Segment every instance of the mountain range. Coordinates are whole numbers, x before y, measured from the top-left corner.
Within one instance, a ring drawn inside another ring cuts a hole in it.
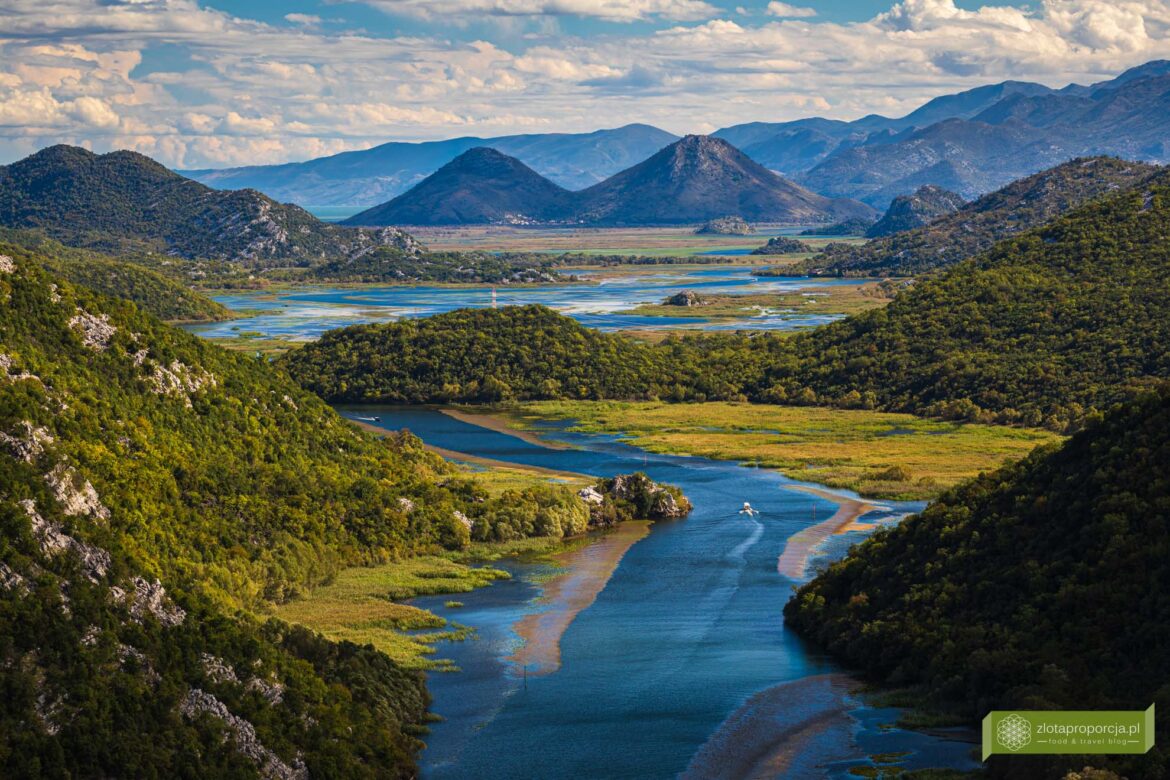
[[[440,141],[413,143],[390,142],[367,150],[348,152],[298,163],[217,170],[191,170],[183,173],[210,186],[223,189],[253,188],[278,199],[313,206],[374,206],[408,190],[434,171],[470,149],[487,146],[520,159],[560,187],[574,190],[588,187],[642,160],[679,138],[675,135],[642,123],[578,134],[555,133],[516,135],[492,138],[464,137]]]
[[[1038,83],[1010,81],[937,97],[904,117],[870,115],[851,122],[814,117],[787,122],[756,122],[723,128],[712,134],[736,146],[757,163],[821,194],[861,199],[883,210],[893,198],[932,183],[972,199],[1029,174],[1079,156],[1110,155],[1153,162],[1170,162],[1170,62],[1158,60],[1129,70],[1113,79],[1086,86],[1073,84],[1057,90]],[[559,186],[572,190],[589,187],[651,156],[679,137],[651,126],[637,124],[590,133],[518,135],[487,139],[470,137],[419,143],[392,143],[298,163],[188,172],[191,177],[216,188],[254,188],[278,199],[313,206],[372,206],[400,194],[466,150],[485,145],[517,158]]]
[[[510,223],[514,224],[657,225],[695,223],[732,214],[754,222],[819,223],[873,216],[873,209],[855,200],[823,198],[758,165],[726,141],[706,136],[688,136],[655,153],[650,158],[584,190],[572,193],[544,178],[518,160],[486,147],[467,151],[404,194],[346,220],[345,224],[358,226]]]
[[[998,241],[1047,222],[1075,208],[1114,192],[1128,189],[1140,184],[1158,171],[1156,166],[1105,157],[1074,160],[1011,183],[921,227],[878,238],[863,245],[829,244],[823,253],[791,268],[793,275],[807,274],[859,276],[912,275],[955,264],[989,249]]]
[[[410,251],[414,241],[399,230],[366,231],[344,228],[321,221],[297,205],[282,204],[255,190],[218,191],[177,174],[151,159],[135,152],[120,151],[99,155],[77,146],[51,146],[8,166],[0,167],[0,227],[38,230],[66,244],[118,253],[145,252],[189,258],[234,260],[258,267],[274,264],[304,265],[323,258],[352,257],[384,244]]]

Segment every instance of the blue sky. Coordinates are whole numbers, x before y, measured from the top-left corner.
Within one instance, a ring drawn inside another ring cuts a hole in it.
[[[52,142],[78,143],[99,150],[134,148],[175,167],[215,167],[302,159],[392,141],[553,131],[574,132],[643,121],[677,133],[704,132],[746,121],[782,121],[814,115],[848,119],[872,112],[902,115],[931,97],[1009,78],[1039,81],[1053,86],[1102,80],[1150,59],[1170,57],[1170,0],[998,0],[855,0],[851,2],[746,0],[300,0],[0,0],[0,162],[11,161]]]

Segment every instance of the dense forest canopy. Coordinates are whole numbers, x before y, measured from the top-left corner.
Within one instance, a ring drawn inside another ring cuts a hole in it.
[[[791,352],[770,367],[761,395],[778,400],[812,398],[833,404],[872,403],[881,408],[1063,429],[1170,374],[1170,172],[1163,172],[1140,187],[1083,207],[1043,227],[998,244],[993,250],[902,292],[887,308],[867,312],[790,339]]]
[[[0,253],[11,254],[19,248],[30,250],[32,255],[55,274],[73,283],[113,297],[131,301],[144,311],[163,320],[176,321],[210,321],[228,319],[232,316],[228,309],[176,280],[133,260],[114,258],[94,251],[68,247],[36,231],[0,229]]]
[[[954,709],[973,722],[992,709],[1145,709],[1155,701],[1160,712],[1170,706],[1170,597],[1165,586],[1170,579],[1170,387],[1156,393],[1121,407],[1062,446],[1042,449],[1023,461],[954,488],[920,514],[875,534],[802,588],[784,610],[788,623],[875,679],[896,686],[919,686],[930,705]],[[1112,761],[1128,777],[1166,778],[1168,729],[1161,719],[1154,753]],[[1015,768],[1020,777],[1057,777],[1084,764],[1068,759],[1037,760]]]
[[[375,325],[358,325],[326,333],[321,340],[287,354],[282,363],[303,385],[331,401],[392,403],[477,402],[538,399],[667,398],[678,400],[728,399],[740,396],[739,377],[707,369],[725,358],[739,367],[751,351],[749,344],[735,337],[688,340],[674,337],[659,345],[650,345],[627,336],[590,329],[543,306],[530,305],[495,309],[463,309],[422,319]]]

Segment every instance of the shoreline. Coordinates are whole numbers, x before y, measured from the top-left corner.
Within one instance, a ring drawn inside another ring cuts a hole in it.
[[[684,780],[736,780],[740,778],[770,778],[782,776],[802,776],[829,761],[849,759],[848,752],[837,746],[835,756],[829,745],[846,742],[853,729],[847,697],[856,680],[847,674],[829,673],[778,684],[757,692],[729,716],[697,751],[680,777]],[[814,764],[807,764],[811,756]]]
[[[532,473],[562,479],[567,481],[582,480],[594,481],[595,477],[588,475],[526,464],[515,463],[493,459],[456,451],[424,443],[423,448],[446,459],[479,465],[490,468]],[[349,422],[367,432],[383,437],[394,431],[357,419],[343,417]]]
[[[838,503],[838,510],[828,519],[797,532],[789,537],[777,563],[778,573],[793,580],[804,580],[809,559],[818,546],[832,536],[855,531],[872,530],[876,525],[858,522],[860,518],[881,507],[861,499],[854,499],[812,486],[802,485],[789,485],[787,489],[805,492]]]
[[[546,609],[526,615],[513,624],[513,629],[524,643],[505,659],[521,667],[526,674],[547,675],[557,671],[561,666],[560,640],[579,613],[590,607],[607,584],[624,556],[632,546],[649,534],[651,523],[647,521],[629,521],[584,547],[550,556],[566,570],[544,583],[539,603],[549,605]]]
[[[511,436],[527,443],[547,449],[558,450],[564,450],[573,449],[569,445],[553,441],[544,440],[532,431],[517,427],[511,424],[506,417],[489,412],[471,412],[451,407],[440,407],[438,411],[457,420],[505,435]]]

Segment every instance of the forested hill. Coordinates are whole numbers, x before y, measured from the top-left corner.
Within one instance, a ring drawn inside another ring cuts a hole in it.
[[[741,339],[712,337],[701,343],[674,338],[661,345],[650,345],[623,335],[597,331],[544,307],[533,305],[492,309],[462,309],[422,319],[383,324],[354,326],[328,332],[318,341],[285,355],[282,363],[297,380],[330,401],[395,403],[488,402],[510,399],[591,398],[671,398],[679,401],[737,397],[741,390],[742,365],[753,352]],[[709,370],[725,356],[734,363],[735,371]],[[716,345],[732,347],[729,355],[720,354]]]
[[[1170,171],[1162,171],[1145,184],[1085,206],[1043,227],[998,244],[993,250],[933,278],[920,281],[883,309],[867,312],[792,338],[787,353],[773,363],[757,397],[884,408],[1064,429],[1069,424],[1125,398],[1156,379],[1170,377]]]
[[[1164,584],[1170,579],[1170,390],[1165,390],[1112,412],[1102,423],[1072,438],[1058,450],[1039,450],[1024,461],[951,490],[923,512],[873,536],[798,591],[784,611],[789,625],[877,680],[897,686],[922,686],[927,704],[956,709],[973,724],[990,709],[1146,709],[1153,702],[1162,713],[1170,704],[1170,596]],[[1155,750],[1146,756],[1110,760],[1125,777],[1165,777],[1169,729],[1161,718]],[[1083,758],[1030,759],[1026,777],[1059,777],[1084,765]]]
[[[388,560],[414,551],[464,547],[470,538],[499,539],[581,532],[589,512],[565,487],[534,488],[493,498],[406,434],[381,442],[355,428],[266,362],[222,350],[140,312],[130,304],[99,295],[45,272],[45,260],[6,250],[0,259],[0,659],[0,776],[54,776],[413,777],[417,727],[423,720],[427,697],[420,678],[371,649],[329,642],[275,622],[263,626],[247,616],[323,581],[344,565]]]
[[[163,320],[176,321],[211,321],[229,319],[232,315],[224,306],[170,278],[135,262],[110,257],[94,251],[69,247],[33,231],[0,229],[0,253],[11,255],[27,250],[31,259],[41,262],[55,274],[69,281],[107,295],[132,301],[142,310]]]
[[[82,148],[60,145],[47,148],[0,169],[0,227],[38,229],[64,243],[118,254],[147,251],[187,258],[237,260],[258,267],[275,264],[305,265],[318,260],[354,256],[382,244],[406,250],[418,249],[412,238],[398,229],[360,230],[323,223],[298,206],[281,204],[254,190],[217,191],[175,173],[147,157],[127,150],[98,155]]]
[[[883,237],[862,245],[833,244],[822,254],[805,261],[792,269],[794,275],[805,274],[859,276],[912,275],[951,265],[987,250],[999,241],[1040,225],[1101,196],[1139,184],[1158,170],[1155,166],[1104,157],[1075,160],[1014,182],[922,227]]]

